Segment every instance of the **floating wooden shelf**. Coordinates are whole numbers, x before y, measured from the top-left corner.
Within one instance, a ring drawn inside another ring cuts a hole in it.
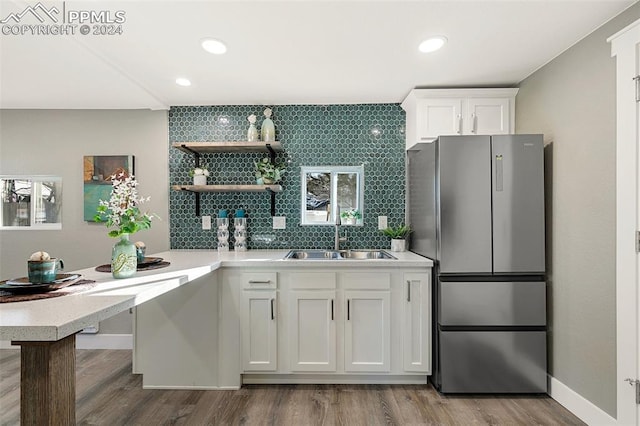
[[[223,152],[262,152],[283,151],[281,143],[277,141],[269,142],[226,141],[221,142],[176,142],[172,143],[173,147],[189,154]]]
[[[200,193],[205,192],[269,192],[267,191],[276,192],[282,192],[282,185],[259,185],[255,184],[241,185],[233,185],[225,184],[223,185],[173,185],[171,189],[179,191],[187,191]]]
[[[269,154],[272,164],[275,160],[275,151],[282,151],[282,145],[279,141],[267,142],[225,141],[219,142],[176,142],[172,143],[173,147],[194,156],[195,162],[195,167],[200,167],[200,156],[204,153],[227,152],[236,153],[259,152],[266,152]],[[171,189],[179,191],[188,191],[194,193],[195,199],[195,208],[196,216],[200,216],[200,194],[206,192],[268,192],[271,198],[270,207],[271,216],[275,216],[275,193],[283,191],[281,185],[173,185]]]

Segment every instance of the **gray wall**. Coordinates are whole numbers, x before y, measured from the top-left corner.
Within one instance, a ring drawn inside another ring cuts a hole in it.
[[[133,154],[135,158],[135,173],[139,183],[139,194],[152,197],[146,207],[162,218],[153,223],[152,229],[138,233],[131,239],[145,241],[149,254],[169,249],[168,192],[168,124],[166,111],[119,110],[0,110],[0,174],[34,175],[55,175],[63,178],[62,215],[62,230],[38,231],[0,231],[0,279],[8,279],[26,275],[26,260],[33,251],[46,250],[53,256],[64,259],[67,271],[109,263],[114,239],[108,237],[105,225],[83,222],[83,155],[122,155]],[[131,321],[125,314],[102,323],[100,332],[131,333]]]
[[[550,339],[549,371],[551,375],[614,417],[616,413],[615,232],[615,170],[616,166],[615,121],[615,61],[610,54],[610,46],[606,39],[640,17],[640,4],[636,4],[549,63],[521,83],[516,103],[516,133],[544,133],[547,199],[547,255],[550,295],[549,299]]]

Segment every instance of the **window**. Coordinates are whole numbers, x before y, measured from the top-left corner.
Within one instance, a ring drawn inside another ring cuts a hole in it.
[[[357,210],[361,216],[363,212],[364,174],[364,166],[328,166],[326,167],[302,167],[301,182],[302,191],[301,220],[301,225],[334,225],[339,214],[350,210]],[[361,226],[363,222],[362,215],[355,224]]]
[[[45,229],[62,229],[62,224],[61,208],[62,204],[62,181],[61,177],[43,176],[37,177],[15,176],[2,176],[0,180],[0,194],[2,207],[0,211],[0,229],[6,230]]]

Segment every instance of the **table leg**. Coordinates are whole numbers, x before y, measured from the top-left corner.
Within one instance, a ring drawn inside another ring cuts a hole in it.
[[[25,341],[11,342],[21,347],[21,425],[75,425],[75,333],[58,341]]]

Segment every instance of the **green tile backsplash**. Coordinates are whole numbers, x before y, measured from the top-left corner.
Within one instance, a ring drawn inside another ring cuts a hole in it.
[[[365,165],[364,227],[347,227],[348,239],[346,248],[388,248],[390,243],[377,229],[377,215],[387,215],[390,225],[399,225],[404,219],[405,190],[404,181],[405,113],[398,104],[360,104],[356,105],[288,105],[272,107],[277,139],[285,151],[278,153],[278,159],[289,163],[282,183],[283,192],[276,194],[276,216],[286,216],[287,230],[273,230],[270,212],[270,197],[268,193],[202,193],[201,198],[201,214],[216,217],[219,209],[229,209],[230,213],[240,207],[247,211],[249,236],[248,249],[269,248],[328,248],[334,245],[334,228],[327,226],[300,226],[301,166],[327,166]],[[259,117],[256,124],[259,131],[265,106],[186,106],[172,107],[169,112],[169,142],[245,141],[249,124],[247,118],[251,113]],[[170,191],[170,243],[172,249],[217,248],[215,222],[212,230],[201,230],[201,217],[195,217],[195,196],[188,192]],[[251,184],[255,182],[253,162],[267,155],[259,153],[213,153],[202,155],[201,162],[207,164],[211,174],[208,184]],[[195,165],[193,157],[169,146],[170,184],[188,184],[192,181],[187,172]]]

